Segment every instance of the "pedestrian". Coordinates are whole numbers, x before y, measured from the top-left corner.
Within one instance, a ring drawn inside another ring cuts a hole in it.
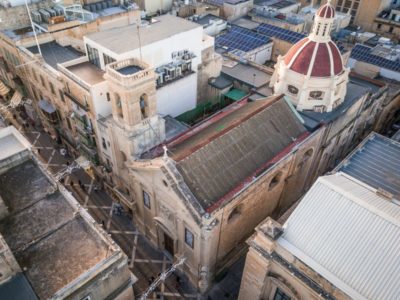
[[[104,220],[101,220],[102,226],[105,227],[105,223]]]
[[[70,165],[69,161],[67,161],[66,164],[68,167]]]
[[[40,153],[40,149],[38,147],[37,151],[39,155]]]

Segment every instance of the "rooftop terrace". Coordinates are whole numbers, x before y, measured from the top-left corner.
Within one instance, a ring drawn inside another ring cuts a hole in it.
[[[125,53],[153,43],[158,42],[161,40],[169,38],[177,34],[201,27],[200,25],[181,18],[166,14],[155,18],[151,24],[137,28],[137,25],[133,25],[101,31],[93,34],[89,34],[86,38],[117,54]],[[139,29],[140,33],[140,40],[137,38]]]
[[[131,75],[136,73],[144,69],[138,66],[130,65],[117,70],[120,73],[124,75]]]
[[[47,64],[48,64],[55,69],[57,69],[57,64],[60,63],[60,64],[83,56],[83,54],[79,52],[71,46],[62,46],[54,41],[53,42],[45,43],[40,45],[41,52],[43,57]],[[33,46],[26,49],[35,54],[39,54],[38,46]]]
[[[103,75],[106,73],[93,64],[87,61],[83,61],[85,62],[78,63],[67,67],[65,68],[72,73],[77,77],[81,79],[85,82],[91,85],[93,85],[98,83],[104,81]]]
[[[35,293],[42,299],[46,299],[113,253],[113,251],[108,251],[109,246],[81,215],[76,213],[76,209],[54,185],[33,160],[29,160],[9,170],[0,176],[0,194],[9,210],[9,215],[0,222],[0,231],[14,254],[20,266],[28,268],[25,273]]]

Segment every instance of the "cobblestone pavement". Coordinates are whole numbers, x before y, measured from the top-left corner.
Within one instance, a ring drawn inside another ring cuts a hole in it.
[[[120,215],[113,213],[113,200],[105,191],[93,188],[98,185],[83,169],[77,169],[64,178],[64,185],[100,224],[104,224],[106,230],[126,254],[129,258],[128,262],[131,270],[138,280],[133,286],[136,298],[139,298],[157,276],[171,265],[171,260],[162,252],[153,247],[147,239],[138,232],[132,221],[132,217],[128,213],[123,211]],[[72,159],[67,159],[59,153],[60,146],[43,130],[23,127],[14,121],[13,122],[17,129],[26,136],[33,146],[33,150],[37,151],[44,166],[54,174],[67,167],[67,162],[72,162]],[[176,274],[173,274],[162,284],[153,293],[148,299],[201,299],[196,290],[186,279],[183,275],[179,275],[179,282]],[[79,180],[83,185],[83,189],[78,185]]]

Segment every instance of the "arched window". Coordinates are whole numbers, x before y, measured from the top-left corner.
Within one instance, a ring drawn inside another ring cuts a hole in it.
[[[146,94],[142,94],[140,97],[140,107],[142,118],[142,119],[147,118],[147,114],[146,110],[148,97]]]
[[[278,172],[271,180],[269,185],[269,189],[267,190],[271,191],[274,187],[278,185],[280,181],[282,176],[282,172]]]
[[[313,153],[313,149],[311,148],[312,149],[308,149],[304,154],[301,160],[298,164],[297,166],[297,170],[301,169],[308,160],[312,157]]]
[[[120,151],[121,155],[121,158],[122,162],[126,162],[127,161],[127,157],[125,153],[122,151]]]
[[[241,212],[241,205],[239,205],[235,207],[230,213],[227,220],[229,222],[235,219],[240,216]]]
[[[115,94],[115,104],[118,116],[121,118],[123,118],[123,113],[122,104],[120,96],[116,93]]]
[[[326,34],[328,24],[326,24],[324,25],[323,36],[327,35]]]

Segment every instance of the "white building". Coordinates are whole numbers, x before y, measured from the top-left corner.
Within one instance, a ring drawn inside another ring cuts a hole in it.
[[[84,39],[89,60],[104,71],[107,63],[133,58],[138,59],[155,68],[158,75],[157,84],[157,114],[176,116],[195,107],[197,102],[197,84],[198,78],[197,70],[202,61],[202,50],[212,46],[214,42],[213,38],[203,35],[203,28],[199,25],[180,18],[169,15],[163,15],[152,20],[150,24],[140,27],[133,25],[104,31],[88,35]]]

